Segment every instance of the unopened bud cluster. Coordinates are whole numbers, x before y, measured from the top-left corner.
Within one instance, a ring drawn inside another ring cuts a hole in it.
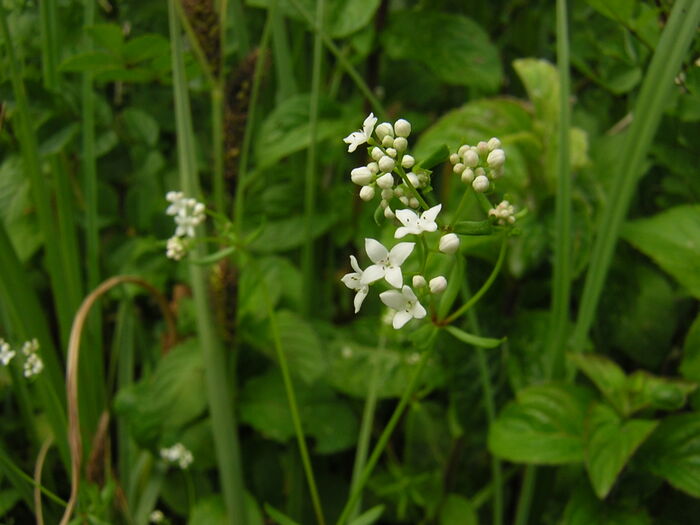
[[[504,200],[495,207],[489,210],[489,217],[493,217],[496,218],[498,224],[503,225],[513,224],[515,221],[515,210],[513,205],[506,200]]]
[[[23,375],[27,378],[37,375],[43,371],[44,367],[43,361],[38,354],[40,347],[38,340],[35,337],[34,339],[24,342],[20,351],[24,357],[23,370]],[[14,350],[10,346],[4,339],[0,338],[0,364],[3,366],[8,366],[18,353]]]
[[[193,198],[184,196],[183,192],[170,191],[166,195],[166,200],[171,203],[166,210],[166,214],[173,216],[176,226],[175,234],[167,241],[166,254],[167,257],[175,260],[180,260],[186,255],[188,247],[188,238],[193,238],[195,235],[195,228],[205,220],[205,205]]]
[[[160,450],[160,454],[161,458],[170,463],[176,464],[183,470],[188,468],[193,461],[193,454],[181,443],[177,443],[168,448],[164,448]]]
[[[462,182],[471,185],[475,192],[484,193],[490,189],[492,181],[503,175],[505,160],[505,153],[498,138],[494,137],[487,142],[482,140],[475,147],[465,144],[460,147],[457,152],[450,155],[450,161],[453,167],[453,172],[461,177]]]

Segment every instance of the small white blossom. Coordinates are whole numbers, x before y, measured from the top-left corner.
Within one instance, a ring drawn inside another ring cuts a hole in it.
[[[473,180],[472,185],[473,189],[478,193],[482,193],[488,190],[489,186],[489,179],[484,175],[479,175]]]
[[[404,242],[398,243],[389,251],[380,243],[374,239],[368,238],[365,241],[365,248],[368,256],[374,264],[368,267],[364,272],[360,280],[361,284],[370,284],[382,278],[384,278],[391,285],[397,288],[401,287],[403,283],[403,279],[402,272],[400,267],[414,249],[416,243]]]
[[[389,135],[386,135],[382,140],[382,146],[385,148],[389,148],[393,147],[394,140],[393,136]]]
[[[447,279],[443,276],[438,276],[430,280],[429,285],[430,292],[433,294],[438,294],[445,290],[447,286]]]
[[[185,240],[180,237],[174,236],[167,240],[166,253],[167,257],[176,261],[180,261],[187,253],[187,244]]]
[[[369,162],[366,167],[369,169],[372,174],[376,174],[379,172],[379,168],[377,162]]]
[[[7,366],[15,356],[16,352],[12,350],[9,344],[0,338],[0,362],[3,366]]]
[[[157,509],[153,511],[152,511],[149,517],[150,524],[151,523],[157,524],[159,523],[163,523],[165,518],[163,512]]]
[[[348,152],[354,152],[358,146],[367,142],[371,136],[375,126],[377,119],[371,112],[363,123],[363,129],[352,133],[342,140],[349,145]]]
[[[421,186],[421,182],[419,178],[415,173],[411,172],[410,172],[406,174],[406,177],[410,183],[414,188],[420,188]]]
[[[363,186],[369,184],[373,178],[373,174],[371,170],[366,166],[355,168],[351,171],[351,178],[352,182],[358,185]]]
[[[488,212],[489,217],[493,217],[497,218],[497,222],[501,225],[512,224],[515,222],[515,211],[514,206],[509,203],[508,201],[504,200],[495,207],[497,208],[493,208]]]
[[[359,194],[360,198],[364,201],[369,201],[373,199],[375,195],[375,189],[371,186],[363,186],[360,191]]]
[[[181,443],[177,443],[171,447],[161,449],[160,454],[163,459],[171,463],[177,463],[182,470],[187,469],[193,461],[193,454]]]
[[[364,300],[368,294],[369,288],[368,284],[362,284],[363,271],[360,267],[355,257],[352,254],[350,257],[351,265],[355,272],[344,275],[341,280],[348,288],[357,292],[354,299],[355,313],[358,313]]]
[[[182,192],[175,192],[171,191],[166,194],[166,198],[171,204],[166,210],[166,214],[173,216],[176,224],[175,236],[179,237],[184,236],[195,237],[195,227],[202,223],[206,217],[204,204],[199,202],[195,199],[185,197]]]
[[[457,174],[461,175],[464,171],[466,167],[463,163],[458,162],[458,163],[453,166],[453,171],[456,175]]]
[[[409,205],[410,207],[415,209],[419,208],[420,204],[418,200],[414,197],[411,197],[409,201]]]
[[[27,357],[24,363],[23,370],[24,376],[28,378],[41,373],[44,367],[43,361],[41,359],[36,353],[30,353]]]
[[[408,365],[413,365],[417,364],[420,360],[420,354],[417,352],[413,352],[406,357],[406,361]]]
[[[422,320],[428,313],[418,300],[412,289],[405,284],[400,291],[396,290],[385,291],[380,294],[380,298],[385,305],[396,311],[392,320],[392,324],[395,329],[399,329],[404,326],[407,322],[414,318]]]
[[[476,147],[476,151],[479,155],[483,157],[489,153],[489,150],[488,143],[484,141],[480,141],[477,145]]]
[[[418,235],[424,232],[433,232],[437,230],[437,224],[435,220],[441,209],[441,203],[421,213],[420,218],[412,209],[396,210],[396,216],[403,225],[396,230],[395,234],[395,238],[401,238],[408,234],[414,234]]]
[[[24,355],[28,356],[38,351],[40,347],[37,339],[33,337],[33,339],[24,343],[21,350]]]
[[[394,125],[394,129],[397,137],[408,137],[411,132],[411,123],[404,119],[398,119]]]
[[[454,254],[458,249],[460,245],[460,239],[458,235],[454,233],[449,233],[444,235],[440,238],[439,245],[439,251],[446,254]]]
[[[460,155],[457,153],[453,153],[449,156],[449,160],[452,165],[453,165],[457,164],[460,160]]]
[[[354,352],[353,351],[351,347],[347,346],[343,346],[341,350],[341,355],[343,359],[348,359],[352,358]]]
[[[382,190],[381,195],[382,199],[387,200],[391,199],[392,198],[394,193],[393,189],[390,188],[386,188]],[[387,206],[382,206],[385,207]]]

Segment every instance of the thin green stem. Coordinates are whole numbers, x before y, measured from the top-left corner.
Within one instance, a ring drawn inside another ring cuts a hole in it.
[[[270,326],[276,353],[283,378],[285,390],[296,435],[298,445],[317,522],[320,525],[324,525],[325,521],[310,459],[305,439],[300,416],[287,360],[282,344],[277,325],[276,316],[271,302],[269,298],[269,291],[264,279],[260,279],[265,293]]]
[[[314,39],[312,77],[310,101],[309,124],[310,141],[307,153],[304,202],[306,233],[302,250],[302,256],[301,263],[304,289],[311,290],[315,276],[314,265],[314,252],[313,223],[315,218],[316,182],[316,152],[321,80],[322,56],[322,40],[318,31]],[[316,26],[322,29],[324,14],[324,0],[316,0]],[[304,299],[302,303],[302,312],[306,317],[311,313],[314,294],[304,294]]]
[[[211,93],[213,163],[214,167],[213,174],[214,205],[217,212],[221,213],[225,210],[224,187],[224,115],[223,92],[221,84],[217,82],[212,88]]]
[[[409,189],[414,197],[417,199],[423,209],[426,210],[430,208],[430,207],[410,181],[407,176],[403,168],[398,164],[395,169]]]
[[[695,34],[700,18],[700,3],[696,0],[676,0],[646,74],[635,106],[634,117],[623,146],[617,157],[619,165],[610,171],[615,175],[608,195],[610,199],[603,213],[598,235],[593,248],[572,340],[572,350],[581,351],[584,347],[589,330],[594,320],[598,303],[612,258],[619,233],[644,165],[646,154],[663,112],[667,105],[670,91],[684,56]]]
[[[552,286],[552,297],[550,323],[548,338],[549,369],[548,374],[551,378],[563,375],[566,334],[569,321],[569,312],[571,280],[571,187],[569,130],[570,126],[570,106],[569,102],[570,88],[567,0],[557,0],[557,46],[559,81],[560,86],[558,144],[557,150],[556,177],[558,182],[555,208],[556,224]]]
[[[457,208],[449,225],[449,229],[452,230],[459,219],[465,208],[470,196],[470,191],[468,189],[464,191]]]
[[[321,36],[323,42],[339,63],[345,70],[369,102],[375,112],[380,116],[385,115],[386,113],[381,103],[377,98],[359,73],[343,53],[339,50],[330,37],[323,32],[316,24],[312,14],[305,8],[299,0],[289,0],[296,10],[300,13],[312,30]]]
[[[242,59],[250,53],[250,40],[248,32],[248,25],[246,19],[243,3],[239,0],[231,0],[230,7],[233,15],[231,18],[233,31],[236,36],[236,40],[238,45],[239,57]],[[223,46],[221,51],[223,56],[225,49]]]
[[[58,62],[57,55],[59,48],[57,30],[58,19],[57,18],[56,0],[43,0],[39,2],[40,14],[41,38],[43,82],[44,86],[48,91],[56,91],[58,87],[59,78],[57,66]]]
[[[507,244],[507,238],[504,234],[501,245],[497,261],[495,266],[488,278],[479,290],[465,303],[452,314],[439,323],[443,325],[446,325],[451,323],[470,309],[473,305],[477,303],[484,294],[488,291],[498,275],[505,259],[505,256]]]
[[[527,525],[529,518],[536,480],[536,467],[533,465],[528,465],[524,468],[523,481],[517,507],[514,525]]]
[[[287,34],[287,29],[283,15],[278,9],[272,21],[272,40],[274,63],[276,72],[277,88],[277,102],[280,103],[296,93],[298,89],[296,84],[294,63],[291,56]]]
[[[221,478],[223,496],[230,525],[246,525],[246,518],[241,460],[236,423],[230,394],[232,378],[228,377],[225,355],[217,334],[209,299],[209,292],[207,284],[207,274],[204,268],[190,263],[189,267],[197,318],[197,325],[203,353],[208,401],[211,415],[219,474]],[[199,188],[194,145],[194,137],[184,64],[182,42],[175,5],[176,0],[170,0],[168,12],[170,29],[177,138],[178,159],[182,188],[189,195],[198,195]],[[206,255],[204,246],[196,244],[193,250],[194,257],[200,259]]]
[[[428,349],[423,352],[414,372],[408,383],[400,400],[384,430],[379,438],[363,472],[344,507],[339,518],[335,525],[345,525],[349,518],[350,514],[354,509],[362,493],[363,489],[370,477],[394,430],[403,414],[406,407],[414,391],[421,373],[432,353],[435,345],[429,344]]]

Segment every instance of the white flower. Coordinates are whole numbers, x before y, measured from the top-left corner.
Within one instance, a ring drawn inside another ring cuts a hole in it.
[[[401,238],[408,234],[414,234],[418,235],[424,232],[433,232],[437,230],[437,224],[435,220],[441,209],[441,203],[421,213],[420,218],[414,211],[409,209],[399,210],[395,212],[397,217],[403,225],[396,230],[395,234],[395,238]]]
[[[363,273],[361,280],[361,284],[370,284],[382,278],[384,278],[391,285],[397,288],[401,287],[403,283],[403,278],[400,266],[413,251],[415,243],[403,242],[396,245],[389,251],[380,243],[374,239],[368,238],[365,241],[365,248],[368,255],[374,264],[368,267]]]
[[[186,198],[182,192],[177,192],[171,191],[166,194],[166,199],[172,203],[166,210],[166,214],[174,216],[174,219],[177,226],[175,233],[178,237],[184,236],[195,237],[195,227],[202,223],[206,217],[204,204],[199,202],[193,198]]]
[[[12,350],[9,344],[0,338],[0,362],[4,366],[10,365],[9,364],[16,354],[16,352]]]
[[[440,237],[439,246],[439,251],[446,254],[454,254],[458,250],[460,243],[460,238],[454,233],[449,233]]]
[[[33,337],[33,339],[24,343],[21,350],[24,355],[27,356],[36,352],[39,350],[39,344],[37,339]]]
[[[180,237],[174,236],[167,240],[166,253],[167,257],[174,260],[179,261],[186,255],[187,251],[187,245],[185,240]]]
[[[163,523],[165,517],[162,511],[161,511],[157,509],[152,511],[149,517],[150,524],[151,523]]]
[[[351,265],[355,272],[344,275],[341,280],[348,288],[357,292],[354,299],[355,313],[358,313],[363,302],[368,293],[369,289],[368,284],[362,284],[363,271],[360,267],[355,257],[352,254],[350,257]]]
[[[160,450],[160,454],[163,459],[171,463],[177,463],[182,470],[187,469],[193,460],[193,454],[181,443],[177,443],[169,448],[164,448]]]
[[[397,137],[408,137],[411,132],[411,123],[404,119],[400,119],[395,122],[394,127]]]
[[[35,375],[39,374],[43,370],[44,366],[43,362],[39,356],[35,353],[31,353],[26,359],[23,366],[24,372],[24,376],[28,378]]]
[[[367,142],[371,136],[375,125],[378,119],[371,112],[363,123],[363,128],[361,131],[353,132],[342,140],[349,145],[348,152],[354,152],[358,146]]]
[[[421,319],[425,317],[427,313],[425,309],[418,300],[412,289],[408,286],[404,285],[401,291],[395,290],[384,291],[380,294],[380,298],[385,305],[396,311],[393,317],[392,324],[395,329],[399,329],[404,326],[407,322],[414,318]]]
[[[436,294],[440,293],[446,289],[447,285],[447,279],[443,276],[437,276],[429,281],[429,289],[432,294]]]

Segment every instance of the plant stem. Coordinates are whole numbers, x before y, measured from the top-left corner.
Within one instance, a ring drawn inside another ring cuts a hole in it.
[[[56,0],[42,0],[39,4],[40,13],[41,35],[42,61],[43,80],[44,86],[48,91],[56,91],[58,87],[59,77],[57,67],[58,60],[57,55],[59,48],[57,30],[57,17]]]
[[[536,467],[533,465],[527,465],[524,469],[523,481],[516,511],[516,515],[514,525],[527,525],[536,481]]]
[[[217,212],[223,213],[225,209],[224,188],[224,116],[223,91],[221,83],[217,82],[211,89],[212,132],[213,152],[213,163],[214,167],[213,174],[214,205]]]

